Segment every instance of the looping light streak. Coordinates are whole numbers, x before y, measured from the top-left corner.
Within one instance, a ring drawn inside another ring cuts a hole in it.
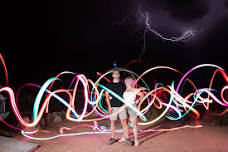
[[[137,106],[137,108],[135,108],[114,92],[106,87],[102,80],[104,79],[107,84],[111,81],[106,78],[107,75],[112,73],[113,69],[106,72],[104,74],[98,73],[100,77],[94,82],[86,77],[85,75],[67,71],[62,72],[55,77],[48,79],[42,86],[32,83],[25,84],[19,88],[15,98],[14,91],[8,86],[1,87],[0,92],[7,92],[8,94],[11,107],[19,123],[23,126],[28,128],[35,127],[39,123],[42,118],[43,114],[48,112],[49,103],[53,97],[67,107],[66,114],[66,119],[74,122],[78,122],[79,126],[71,128],[67,127],[60,127],[60,135],[43,138],[39,138],[29,135],[39,132],[38,128],[31,132],[26,131],[21,128],[17,128],[9,124],[0,118],[0,120],[10,127],[21,131],[22,134],[26,137],[37,140],[46,140],[53,139],[58,137],[91,134],[109,134],[111,131],[103,126],[98,127],[98,121],[108,119],[110,115],[104,104],[104,91],[108,92],[125,104],[120,110],[128,106],[137,112],[142,121],[138,121],[138,125],[148,125],[153,124],[165,117],[171,120],[176,120],[183,119],[187,114],[194,115],[196,119],[200,118],[200,114],[197,110],[196,106],[204,106],[205,110],[210,110],[209,105],[215,102],[221,106],[226,108],[222,113],[216,114],[220,116],[227,113],[228,102],[223,93],[228,90],[228,77],[224,70],[219,66],[211,64],[202,64],[194,67],[184,74],[183,74],[176,69],[166,66],[159,66],[153,67],[147,70],[140,75],[137,74],[125,68],[117,68],[118,71],[130,73],[135,80],[134,85],[139,91],[143,92],[144,96]],[[22,117],[17,106],[18,106],[20,91],[26,87],[32,87],[39,88],[39,91],[36,96],[33,107],[33,122],[26,122]],[[155,86],[150,87],[142,77],[155,70],[169,70],[182,76],[180,81],[174,80],[169,84],[156,83]],[[209,87],[201,88],[199,90],[190,78],[190,72],[192,75],[194,71],[201,68],[215,68],[215,71],[210,81]],[[212,85],[215,80],[215,76],[218,72],[224,77],[224,87],[220,90],[221,97],[217,97],[213,92],[217,89],[212,88]],[[60,76],[66,75],[71,76],[71,83],[67,89],[59,87],[55,82],[60,81],[64,83],[64,78],[60,80]],[[65,134],[63,130],[72,130],[82,126],[92,128],[93,131],[89,132],[81,132],[70,134]],[[188,82],[192,87],[193,91],[184,96],[180,92],[180,88],[184,86],[184,82]],[[146,117],[147,112],[153,109],[154,107],[161,111],[161,114],[151,120]],[[173,128],[172,129],[148,130],[141,130],[142,132],[157,131],[170,131],[183,128]],[[6,78],[8,76],[6,67],[3,59],[0,53],[1,61],[5,68]],[[79,91],[83,92],[81,100],[80,102],[76,95]],[[81,112],[77,112],[76,109],[79,104],[79,102],[84,104],[78,108],[82,108]],[[169,115],[169,110],[174,112],[178,115],[174,117]],[[182,126],[185,128],[189,127],[196,128],[203,127],[200,125],[196,125],[194,126]],[[60,94],[66,94],[68,98],[67,101],[60,96]],[[163,99],[159,94],[166,94],[168,99]],[[93,122],[93,125],[85,124],[87,122]],[[118,132],[122,132],[122,130],[115,130]],[[92,110],[87,109],[90,106]],[[90,117],[93,113],[95,116]],[[85,122],[82,124],[79,122]]]

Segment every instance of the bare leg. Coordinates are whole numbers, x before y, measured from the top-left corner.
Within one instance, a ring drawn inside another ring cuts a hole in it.
[[[111,137],[108,142],[108,145],[111,145],[115,143],[117,141],[114,139],[115,127],[115,121],[111,120]]]
[[[128,139],[129,137],[128,132],[128,128],[127,119],[125,119],[121,120],[121,121],[123,129],[123,133],[125,138]]]
[[[135,140],[135,145],[138,146],[138,132],[137,121],[137,117],[132,117],[134,118],[130,118],[133,126],[133,132]]]
[[[115,128],[115,121],[111,120],[111,138],[114,138]]]

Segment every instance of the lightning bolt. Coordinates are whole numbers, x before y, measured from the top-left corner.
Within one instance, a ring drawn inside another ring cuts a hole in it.
[[[174,42],[182,41],[187,39],[193,36],[194,35],[194,31],[192,30],[187,30],[183,32],[180,36],[176,37],[172,37],[168,38],[163,35],[155,30],[151,28],[149,13],[143,13],[141,10],[142,5],[143,1],[144,0],[142,0],[138,8],[138,11],[137,11],[139,15],[145,19],[145,29],[143,33],[143,46],[142,51],[140,55],[140,61],[146,49],[146,34],[147,32],[151,32],[155,35],[162,39],[162,40]]]

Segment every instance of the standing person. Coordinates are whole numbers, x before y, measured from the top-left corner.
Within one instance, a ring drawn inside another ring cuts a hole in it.
[[[115,123],[117,119],[118,115],[119,116],[123,128],[123,132],[125,139],[126,137],[126,142],[130,145],[132,145],[132,143],[129,138],[128,135],[128,131],[127,116],[126,109],[124,103],[122,102],[114,96],[110,94],[106,90],[105,95],[106,93],[106,99],[109,113],[111,116],[110,115],[111,125],[111,137],[108,142],[109,146],[117,141],[114,136],[115,130]],[[120,82],[120,72],[115,69],[112,74],[112,78],[113,78],[112,82],[108,83],[106,87],[111,90],[115,93],[121,97],[123,97],[123,94],[126,89],[126,87],[124,83],[122,82]]]
[[[141,101],[144,96],[143,92],[142,92],[137,89],[133,87],[133,82],[134,82],[132,77],[126,77],[124,83],[125,81],[126,88],[125,93],[124,91],[123,97],[126,103],[130,104],[131,105],[137,109],[137,104]],[[137,119],[137,112],[130,107],[128,105],[126,109],[128,114],[129,114],[130,120],[133,126],[134,142],[134,146],[138,146],[139,145],[138,136]],[[122,138],[121,137],[120,142],[125,140],[126,139]],[[137,98],[135,97],[140,96]]]

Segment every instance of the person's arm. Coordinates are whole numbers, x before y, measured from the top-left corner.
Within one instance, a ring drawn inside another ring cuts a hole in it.
[[[105,93],[106,99],[107,104],[109,113],[111,116],[111,111],[112,109],[110,103],[110,97],[109,92],[106,91]]]
[[[139,98],[135,100],[135,104],[137,104],[143,99],[144,95],[142,91],[136,89],[136,93],[139,97]]]

